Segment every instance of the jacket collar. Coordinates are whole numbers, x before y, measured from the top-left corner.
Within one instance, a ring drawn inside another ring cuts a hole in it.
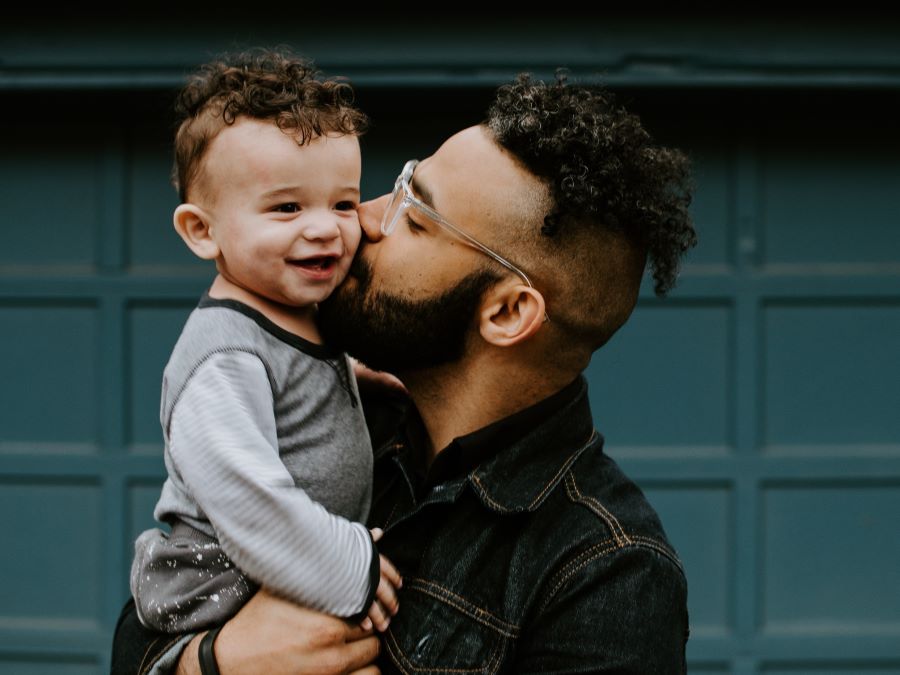
[[[569,467],[590,447],[602,448],[603,437],[594,430],[587,392],[587,383],[582,375],[571,386],[577,388],[570,400],[533,426],[526,434],[513,441],[511,445],[497,448],[497,452],[468,474],[468,480],[474,491],[487,507],[501,513],[512,513],[532,511],[542,503],[562,479]]]
[[[407,398],[402,419],[395,418],[400,427],[390,441],[376,444],[375,460],[379,463],[393,457],[399,460],[413,493],[423,497],[429,486],[441,494],[441,501],[460,493],[459,487],[468,484],[486,507],[501,513],[514,513],[530,511],[538,507],[562,479],[568,469],[585,450],[602,447],[603,437],[594,430],[585,378],[581,375],[567,387],[537,404],[465,436],[456,438],[441,454],[452,453],[458,456],[452,462],[460,468],[427,483],[411,454],[424,451],[416,440],[421,430],[421,419]]]

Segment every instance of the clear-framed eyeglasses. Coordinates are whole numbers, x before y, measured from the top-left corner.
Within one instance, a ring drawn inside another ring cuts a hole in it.
[[[432,208],[414,196],[410,184],[418,160],[409,160],[405,165],[401,174],[397,179],[389,202],[384,213],[381,225],[381,231],[383,235],[388,236],[393,232],[407,210],[412,208],[418,211],[431,221],[460,238],[469,245],[491,258],[521,278],[529,287],[535,288],[530,279],[520,268],[444,218]]]

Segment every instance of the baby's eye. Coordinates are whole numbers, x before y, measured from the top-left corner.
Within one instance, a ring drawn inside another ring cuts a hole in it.
[[[338,210],[356,210],[356,203],[352,201],[341,201],[336,204],[335,208]]]
[[[300,205],[295,202],[290,202],[277,205],[273,210],[278,212],[289,213],[295,213],[300,211]]]

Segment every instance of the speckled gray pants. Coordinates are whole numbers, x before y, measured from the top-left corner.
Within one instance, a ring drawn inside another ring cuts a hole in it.
[[[216,540],[186,524],[178,522],[173,527],[170,535],[159,529],[150,529],[142,533],[135,542],[135,561],[131,572],[130,586],[140,620],[146,627],[169,633],[186,633],[221,624],[234,615],[259,587],[246,578],[224,553]]]

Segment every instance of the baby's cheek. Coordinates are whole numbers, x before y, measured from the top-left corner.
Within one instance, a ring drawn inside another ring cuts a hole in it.
[[[351,256],[355,255],[357,249],[362,237],[362,232],[357,213],[352,222],[344,231],[344,242],[346,249]]]

